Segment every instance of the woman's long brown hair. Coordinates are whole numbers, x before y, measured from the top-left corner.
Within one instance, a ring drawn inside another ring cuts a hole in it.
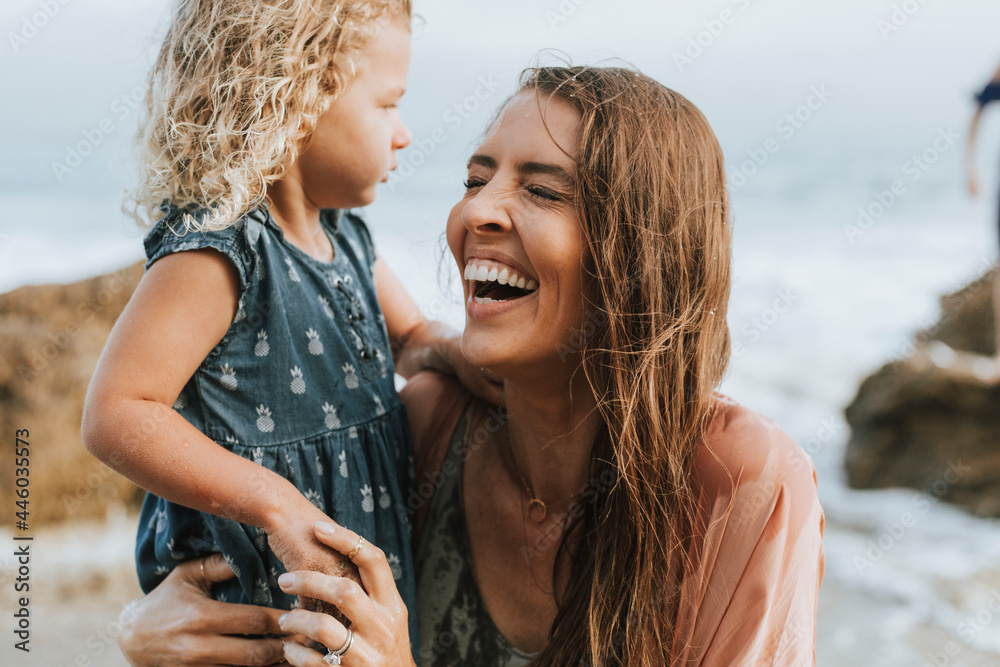
[[[689,100],[640,73],[625,68],[541,67],[524,72],[519,92],[536,91],[541,102],[551,96],[573,105],[581,117],[576,193],[596,289],[596,302],[590,305],[601,324],[582,348],[582,368],[596,396],[607,429],[595,445],[591,471],[598,478],[612,477],[612,487],[589,504],[566,534],[574,536],[569,577],[547,645],[535,659],[533,665],[671,665],[676,652],[674,630],[679,604],[680,581],[695,555],[690,549],[695,502],[690,476],[693,453],[704,437],[714,409],[713,393],[724,375],[731,351],[726,317],[730,288],[731,228],[722,151],[706,119]]]

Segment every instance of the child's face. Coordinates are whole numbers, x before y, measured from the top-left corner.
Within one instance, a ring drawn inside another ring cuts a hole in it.
[[[298,164],[305,196],[318,208],[348,208],[368,205],[375,199],[377,183],[387,181],[389,172],[397,167],[395,151],[408,145],[412,137],[399,115],[398,104],[405,90],[410,58],[410,30],[404,18],[385,19],[357,60],[358,74],[348,89],[318,121]]]

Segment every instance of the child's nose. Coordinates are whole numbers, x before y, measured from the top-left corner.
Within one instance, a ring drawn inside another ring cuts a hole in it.
[[[406,125],[400,122],[396,132],[395,133],[393,139],[393,147],[396,151],[407,147],[412,142],[412,134]]]

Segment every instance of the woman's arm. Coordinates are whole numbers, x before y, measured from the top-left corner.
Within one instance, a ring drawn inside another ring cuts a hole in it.
[[[495,375],[468,363],[461,350],[461,332],[455,331],[443,323],[426,319],[402,283],[380,257],[375,264],[375,275],[378,298],[384,314],[397,371],[404,377],[409,378],[421,370],[435,370],[448,375],[455,375],[472,393],[494,404],[501,405],[503,398],[502,385]]]
[[[207,558],[181,563],[148,595],[132,602],[121,614],[122,631],[118,638],[119,647],[133,667],[155,667],[220,664],[254,667],[277,664],[282,658],[284,640],[276,638],[252,638],[239,635],[281,634],[278,619],[283,611],[260,607],[219,602],[209,598],[210,584],[233,578],[233,571],[219,554]]]
[[[287,480],[257,464],[232,453],[201,433],[171,407],[185,384],[226,333],[236,313],[239,289],[236,269],[221,253],[209,249],[170,254],[152,264],[112,331],[89,388],[82,426],[83,441],[92,454],[142,487],[171,502],[265,529],[276,554],[289,569],[331,567],[329,552],[316,543],[311,528],[314,522],[327,518]],[[311,546],[312,554],[302,553]]]

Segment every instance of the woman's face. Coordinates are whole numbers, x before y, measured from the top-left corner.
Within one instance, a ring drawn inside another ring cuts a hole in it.
[[[585,319],[584,239],[577,207],[574,200],[580,115],[567,102],[527,92],[518,94],[469,160],[466,195],[451,210],[447,230],[448,243],[463,277],[467,319],[461,347],[471,363],[490,368],[506,377],[505,369],[549,369],[560,364],[571,373],[579,361],[573,333]]]

